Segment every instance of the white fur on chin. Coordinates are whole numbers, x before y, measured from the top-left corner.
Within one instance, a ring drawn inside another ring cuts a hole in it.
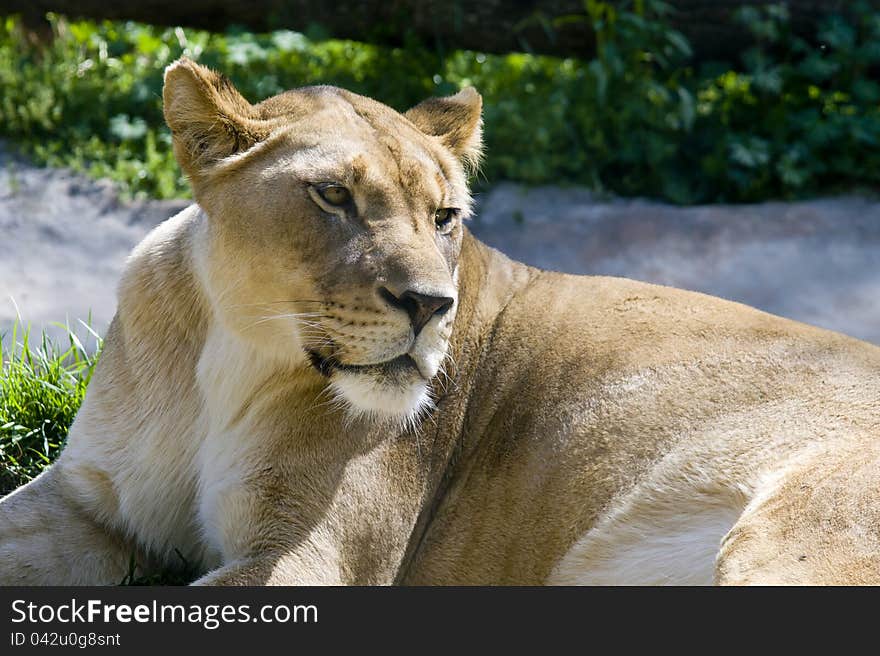
[[[332,375],[330,386],[336,398],[345,403],[347,409],[354,418],[390,421],[402,427],[414,427],[423,412],[432,408],[433,404],[428,383],[420,378],[405,383],[390,384],[369,373],[356,373],[344,371],[335,371]]]

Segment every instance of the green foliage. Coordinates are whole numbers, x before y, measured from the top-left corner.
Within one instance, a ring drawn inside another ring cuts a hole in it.
[[[585,0],[583,15],[560,17],[554,22],[587,21],[596,35],[597,55],[590,61],[515,54],[503,56],[461,51],[436,53],[414,42],[403,48],[384,48],[350,41],[315,40],[294,32],[212,34],[188,29],[165,29],[132,23],[69,22],[53,15],[54,42],[41,48],[30,45],[17,21],[6,18],[0,27],[0,134],[14,140],[39,162],[64,165],[118,181],[128,193],[171,198],[189,193],[174,161],[161,110],[162,71],[167,64],[184,54],[226,73],[248,98],[255,101],[292,87],[322,83],[338,84],[403,110],[428,96],[451,93],[470,83],[484,93],[487,154],[483,177],[491,182],[507,179],[529,183],[577,183],[618,194],[656,196],[680,203],[757,200],[876,185],[880,176],[880,89],[874,77],[880,64],[880,17],[865,3],[857,3],[851,20],[831,15],[810,42],[793,35],[785,7],[745,8],[738,18],[759,44],[744,55],[741,63],[692,65],[687,40],[665,23],[669,8],[656,0],[605,2]]]
[[[86,350],[73,331],[68,330],[69,348],[63,349],[52,343],[43,335],[38,346],[30,345],[30,335],[26,329],[21,335],[16,325],[10,337],[11,348],[5,351],[0,343],[0,446],[0,496],[29,481],[42,471],[60,452],[69,428],[82,401],[97,360],[97,355]]]
[[[701,83],[698,93],[698,120],[691,138],[685,143],[700,155],[689,159],[707,178],[697,190],[696,197],[711,196],[736,200],[757,200],[769,197],[790,197],[819,191],[858,187],[876,188],[880,180],[880,90],[876,75],[880,67],[880,14],[871,11],[867,3],[859,2],[853,8],[859,20],[851,23],[836,15],[821,23],[814,46],[792,33],[788,13],[784,6],[770,6],[761,11],[751,6],[741,9],[737,19],[754,35],[757,45],[744,53],[745,70],[720,72]]]

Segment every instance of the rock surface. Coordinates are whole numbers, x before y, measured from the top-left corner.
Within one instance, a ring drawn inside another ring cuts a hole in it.
[[[529,189],[504,183],[479,196],[478,216],[469,225],[477,236],[513,257],[537,266],[575,273],[623,276],[705,292],[752,305],[767,311],[839,331],[880,344],[880,201],[849,197],[803,202],[681,208],[639,200],[598,201],[587,191],[552,187]],[[151,228],[187,205],[185,201],[120,202],[109,184],[96,182],[66,170],[37,168],[0,150],[0,332],[7,333],[18,315],[35,330],[46,329],[57,337],[62,332],[51,323],[90,318],[97,331],[105,330],[114,312],[116,283],[128,252]]]

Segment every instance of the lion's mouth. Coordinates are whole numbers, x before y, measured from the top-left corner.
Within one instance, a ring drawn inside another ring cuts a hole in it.
[[[312,366],[325,377],[329,377],[333,371],[342,371],[356,373],[376,373],[384,375],[396,375],[407,372],[416,373],[424,377],[414,359],[408,354],[404,354],[384,362],[363,365],[343,363],[331,356],[323,356],[316,351],[310,350],[308,353]]]

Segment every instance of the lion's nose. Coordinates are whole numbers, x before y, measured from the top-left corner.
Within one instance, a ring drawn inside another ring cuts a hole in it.
[[[408,290],[397,296],[385,287],[380,287],[379,293],[385,301],[394,307],[403,309],[409,316],[416,336],[433,316],[445,314],[455,302],[451,297],[427,295]]]

